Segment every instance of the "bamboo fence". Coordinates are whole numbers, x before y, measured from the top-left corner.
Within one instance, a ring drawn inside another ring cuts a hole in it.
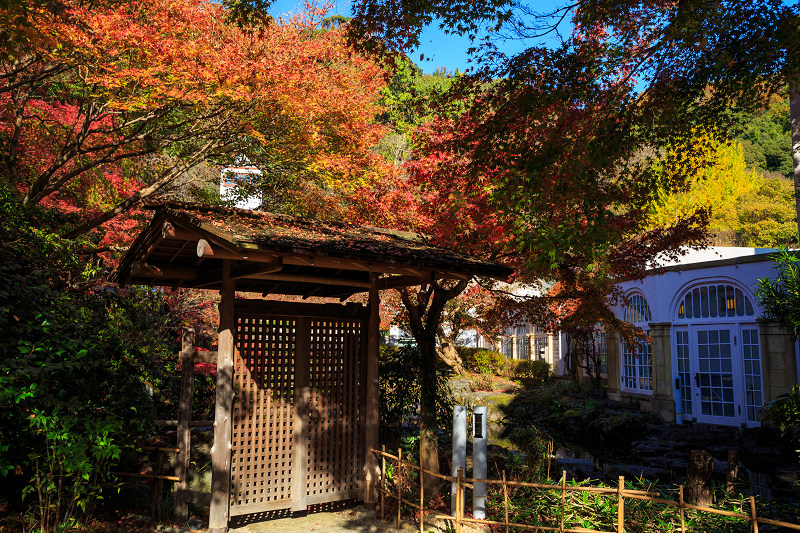
[[[503,527],[505,532],[513,531],[552,531],[562,533],[623,533],[625,529],[625,499],[638,500],[662,505],[676,509],[679,521],[679,532],[684,533],[691,530],[687,528],[685,512],[689,510],[740,519],[749,525],[751,532],[759,533],[759,524],[770,525],[800,531],[800,525],[757,516],[755,497],[749,496],[750,512],[746,514],[690,504],[684,500],[683,484],[678,487],[678,501],[662,498],[660,493],[626,489],[623,475],[618,478],[618,487],[567,486],[566,481],[566,472],[562,471],[561,481],[557,484],[544,484],[507,480],[504,471],[501,479],[465,478],[462,469],[458,468],[456,476],[449,476],[427,470],[402,458],[402,451],[398,450],[396,455],[386,452],[385,446],[380,450],[370,450],[380,458],[381,474],[379,488],[381,517],[385,516],[386,497],[398,501],[396,517],[398,530],[401,526],[403,504],[419,512],[419,532],[424,533],[425,517],[452,521],[456,533],[462,533],[462,525],[472,523]],[[565,526],[565,519],[567,512],[567,494],[579,492],[604,495],[617,499],[616,530],[608,531]],[[510,512],[511,505],[508,488],[524,488],[560,492],[560,513],[558,526],[514,522]],[[478,482],[493,486],[500,486],[503,497],[504,517],[502,521],[466,517],[464,501],[465,491]],[[456,504],[450,516],[425,506],[422,475],[435,477],[443,481],[456,484]],[[416,502],[404,497],[400,483],[395,483],[395,492],[387,489],[386,460],[395,462],[394,472],[398,473],[401,466],[410,470],[419,472],[419,500]]]

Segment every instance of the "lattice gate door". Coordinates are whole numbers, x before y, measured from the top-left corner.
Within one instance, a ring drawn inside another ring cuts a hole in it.
[[[234,516],[290,508],[294,511],[305,510],[311,505],[359,497],[362,479],[362,363],[366,340],[367,317],[364,313],[347,317],[290,316],[285,311],[279,315],[254,311],[250,307],[236,313],[235,396],[233,410],[230,516]],[[294,305],[291,310],[313,309],[320,306]]]

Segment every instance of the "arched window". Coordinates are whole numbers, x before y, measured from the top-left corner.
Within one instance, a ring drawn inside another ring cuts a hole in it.
[[[755,315],[753,304],[749,297],[740,289],[728,284],[708,284],[695,287],[687,291],[679,302],[677,312],[677,319],[689,319],[727,317],[751,317]]]
[[[652,322],[652,317],[648,303],[641,294],[635,294],[629,298],[629,304],[624,309],[624,313],[623,320],[632,324]]]
[[[652,347],[650,342],[641,340],[632,345],[622,341],[621,346],[621,385],[623,390],[646,394],[652,394]],[[644,296],[640,294],[634,294],[628,298],[628,304],[623,311],[623,320],[632,324],[642,329],[646,335],[649,335],[649,322],[653,320],[650,308]]]

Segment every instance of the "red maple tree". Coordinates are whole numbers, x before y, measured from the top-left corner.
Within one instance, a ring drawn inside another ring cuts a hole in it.
[[[382,69],[347,46],[341,28],[318,32],[316,22],[323,13],[317,11],[276,23],[243,28],[229,23],[222,7],[207,0],[85,3],[66,0],[53,9],[0,9],[5,40],[0,68],[0,121],[3,164],[11,186],[20,192],[22,202],[89,209],[80,224],[67,234],[74,237],[110,220],[150,195],[156,194],[184,172],[203,161],[227,163],[244,154],[253,163],[329,186],[353,186],[377,180],[384,163],[370,149],[382,133],[372,122],[383,77]]]

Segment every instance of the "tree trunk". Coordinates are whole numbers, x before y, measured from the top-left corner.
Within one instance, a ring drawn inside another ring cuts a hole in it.
[[[736,450],[729,449],[727,457],[726,491],[730,494],[734,493],[738,476],[738,454]]]
[[[792,143],[793,173],[795,193],[796,211],[798,230],[798,243],[800,243],[800,84],[795,84],[790,90],[790,124]]]
[[[414,299],[408,289],[400,290],[401,299],[408,313],[411,332],[417,343],[421,358],[419,372],[421,389],[420,402],[420,464],[424,469],[439,473],[439,464],[437,434],[436,405],[437,396],[436,385],[437,381],[436,366],[438,356],[436,344],[436,333],[439,329],[444,305],[451,299],[459,295],[467,287],[467,280],[462,280],[449,289],[441,285],[440,280],[418,290]],[[423,484],[425,493],[431,496],[438,492],[440,480],[433,476],[423,476]]]
[[[691,450],[687,472],[687,481],[686,483],[688,500],[692,503],[702,506],[710,506],[714,497],[711,488],[711,476],[713,469],[713,458],[707,451],[701,450]]]
[[[423,341],[417,340],[421,354],[420,373],[421,394],[420,401],[420,464],[424,469],[439,473],[439,463],[437,434],[436,401],[437,397],[436,390],[437,377],[436,372],[436,360],[437,356],[434,335]],[[424,493],[430,495],[436,494],[440,487],[440,479],[426,474],[423,478]]]
[[[453,369],[453,372],[459,375],[463,375],[464,373],[463,361],[457,351],[454,343],[442,341],[438,353],[440,358],[449,366]]]

